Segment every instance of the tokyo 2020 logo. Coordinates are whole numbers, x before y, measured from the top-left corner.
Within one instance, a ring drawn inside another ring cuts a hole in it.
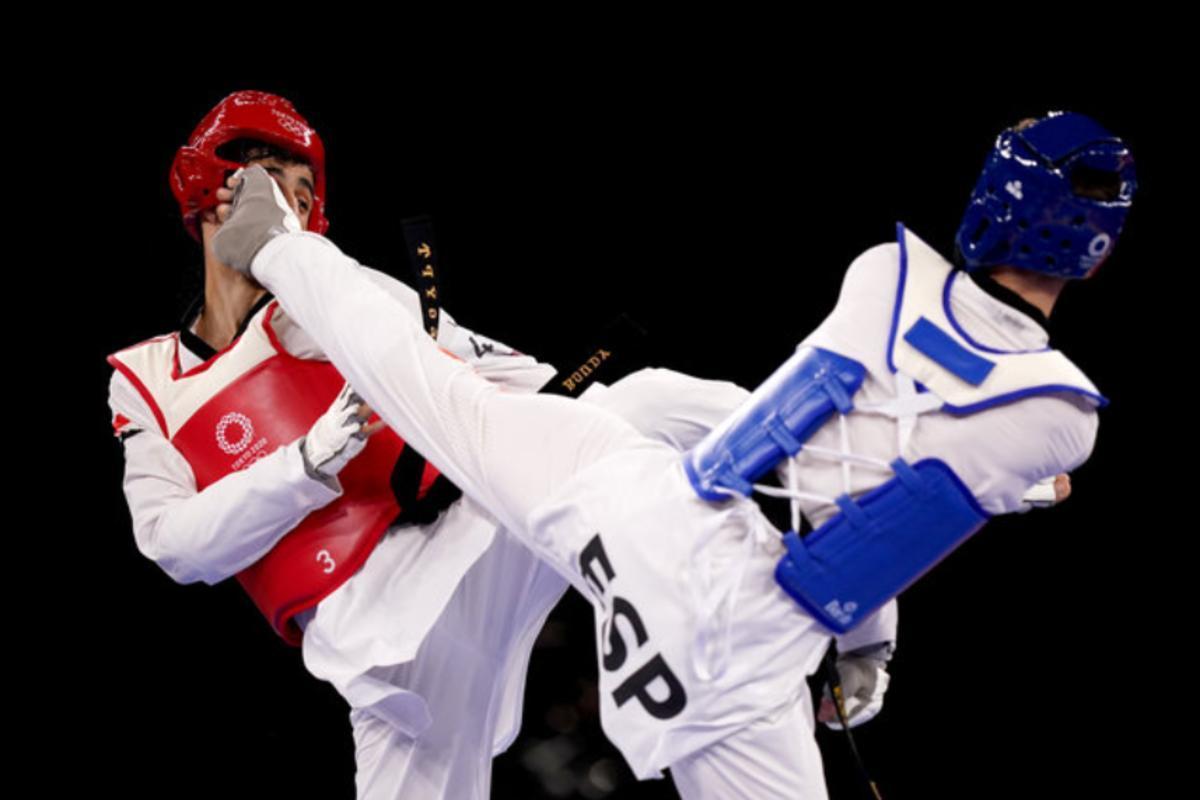
[[[253,427],[249,417],[232,411],[221,418],[216,427],[216,440],[219,447],[223,452],[229,455],[237,455],[246,449],[252,441],[253,435]],[[230,435],[236,436],[235,441],[230,441]]]

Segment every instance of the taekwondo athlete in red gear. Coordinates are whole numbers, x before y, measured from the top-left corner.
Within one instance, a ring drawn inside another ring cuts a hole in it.
[[[125,489],[139,550],[180,583],[213,583],[254,570],[287,545],[304,522],[317,519],[346,495],[339,476],[359,465],[361,409],[346,385],[327,412],[289,372],[316,373],[330,398],[337,390],[332,370],[318,346],[265,293],[211,256],[213,181],[241,163],[220,158],[228,146],[273,174],[305,228],[324,231],[324,154],[319,138],[286,100],[261,92],[238,92],[221,102],[200,124],[172,168],[172,183],[189,231],[205,245],[207,293],[189,310],[179,332],[161,336],[114,354],[110,396],[115,432],[125,444]],[[567,584],[504,532],[480,507],[464,500],[452,503],[432,524],[391,526],[374,545],[364,565],[315,605],[292,616],[263,609],[279,633],[294,642],[303,627],[303,657],[311,673],[332,683],[350,704],[356,751],[358,797],[487,797],[490,785],[490,758],[507,747],[518,731],[525,671],[536,632]],[[729,383],[705,382],[654,369],[584,394],[589,402],[612,404],[641,430],[686,449],[740,402],[746,392]],[[516,391],[534,391],[554,370],[494,342],[487,342],[444,315],[437,342],[489,379]],[[269,397],[273,413],[260,413],[264,398],[237,396],[238,407],[203,419],[195,407],[233,394],[239,378],[273,372],[263,366],[282,369],[287,381]],[[186,427],[232,470],[214,475],[185,456],[178,430]],[[415,314],[420,307],[413,289],[372,270],[371,281]],[[291,432],[263,433],[285,407],[294,413]],[[339,560],[320,548],[309,554],[322,576]],[[426,487],[432,471],[410,463],[414,492]],[[314,440],[333,441],[313,451]]]
[[[302,638],[305,664],[316,676],[330,681],[349,702],[355,736],[359,797],[487,797],[492,753],[505,748],[518,729],[524,670],[534,636],[565,585],[501,532],[489,516],[467,502],[455,502],[437,520],[419,527],[390,525],[398,505],[388,485],[401,441],[387,430],[374,435],[361,455],[359,407],[313,341],[261,290],[211,257],[214,193],[227,170],[241,166],[220,156],[251,139],[250,153],[275,174],[310,231],[324,230],[324,151],[319,137],[287,101],[264,92],[238,92],[225,99],[203,120],[172,166],[172,183],[189,231],[206,246],[206,294],[179,330],[114,354],[110,396],[115,432],[125,444],[125,489],[139,549],[180,583],[252,576],[258,583],[245,584],[278,633],[295,644]],[[555,371],[496,342],[479,352],[471,341],[486,341],[444,316],[438,344],[513,390],[534,391]],[[360,527],[339,531],[328,547],[314,545],[303,528],[346,507],[354,470],[375,494],[354,510]],[[311,567],[317,582],[306,597],[287,594],[295,588],[264,568],[273,559]],[[381,273],[371,274],[378,287],[415,312],[420,306],[413,290]],[[411,495],[428,494],[437,472],[415,459],[406,463]],[[487,616],[488,597],[507,599],[502,620]],[[333,432],[334,443],[315,455],[312,446],[322,430]],[[487,647],[487,659],[459,642],[472,639]],[[336,545],[356,542],[347,562]]]
[[[172,166],[172,185],[189,231],[205,244],[206,289],[203,308],[193,308],[182,330],[115,354],[110,396],[115,430],[125,442],[125,487],[138,548],[179,583],[210,582],[259,570],[276,554],[290,555],[301,526],[332,512],[349,487],[305,462],[305,448],[330,414],[320,416],[343,383],[312,341],[258,288],[210,257],[214,192],[233,164],[220,157],[246,141],[272,146],[256,162],[268,165],[311,230],[324,230],[324,149],[319,137],[286,100],[261,92],[235,92],[208,114]],[[364,570],[342,560],[335,549],[318,548],[303,560],[323,577],[341,568],[341,583],[315,605],[283,621],[288,603],[265,609],[278,632],[297,643],[303,625],[305,667],[336,686],[349,703],[356,744],[358,796],[488,796],[492,750],[502,750],[518,729],[524,666],[535,632],[563,589],[559,580],[497,531],[493,520],[460,502],[435,521],[415,528],[378,518],[347,534],[350,538],[371,527]],[[470,332],[445,315],[438,343],[513,389],[532,392],[554,371],[497,343],[477,355]],[[249,395],[215,420],[199,420],[192,407],[231,391],[239,377],[260,378],[273,367],[283,373],[282,397]],[[208,475],[181,450],[178,427],[207,428],[195,437],[228,461],[229,475]],[[373,273],[379,288],[417,311],[415,291],[381,273]],[[431,485],[431,473],[418,462],[407,464],[412,495]],[[502,620],[487,619],[480,600],[488,593],[511,605]],[[393,470],[389,462],[382,470],[358,470],[386,490]],[[264,430],[290,413],[290,433]],[[473,638],[488,648],[487,658],[459,643]],[[325,398],[318,404],[309,374],[317,372]],[[474,591],[455,591],[468,575]],[[473,714],[474,725],[463,726],[464,708]],[[342,471],[358,468],[366,452]],[[376,504],[386,510],[391,491]]]
[[[1019,510],[1031,486],[1083,464],[1093,449],[1102,396],[1081,372],[1049,344],[1046,332],[1034,319],[989,294],[900,224],[895,241],[868,250],[850,265],[835,310],[735,414],[683,457],[603,410],[550,397],[501,392],[426,340],[416,319],[372,287],[364,269],[318,233],[284,231],[288,208],[260,169],[242,174],[214,246],[226,261],[269,287],[382,417],[591,601],[596,612],[603,728],[640,778],[656,777],[668,765],[684,798],[826,796],[804,677],[816,667],[834,631],[849,630],[997,514]],[[1121,141],[1081,114],[1050,114],[1025,131],[1005,131],[985,169],[1016,202],[1022,213],[987,217],[999,277],[1024,247],[1030,250],[1010,288],[1031,303],[1045,300],[1042,266],[1090,271],[1111,251],[1135,189],[1132,160]],[[787,493],[818,528],[804,540],[779,536],[744,492],[786,456]],[[1098,197],[1085,187],[1091,172],[1109,187]]]

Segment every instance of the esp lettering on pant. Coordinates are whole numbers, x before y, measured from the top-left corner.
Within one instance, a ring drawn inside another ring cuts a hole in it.
[[[613,691],[613,699],[618,707],[635,698],[646,712],[658,719],[670,719],[682,712],[686,706],[687,699],[684,687],[660,653],[655,653]],[[603,668],[610,673],[623,668],[629,655],[629,645],[619,632],[616,622],[619,617],[625,619],[633,633],[635,649],[640,650],[649,643],[650,636],[634,604],[625,598],[615,595],[611,602],[605,604],[607,611],[601,634],[607,630],[607,648],[602,657]],[[579,569],[582,576],[595,590],[597,597],[605,598],[608,584],[617,576],[597,533],[581,551],[579,557]],[[656,699],[648,689],[657,681],[666,686],[667,692],[665,699]]]

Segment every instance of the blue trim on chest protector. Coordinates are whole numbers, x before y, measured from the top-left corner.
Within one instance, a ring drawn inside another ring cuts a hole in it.
[[[837,411],[847,414],[852,408],[852,397],[864,381],[866,370],[859,362],[819,348],[807,347],[800,349],[771,375],[733,414],[684,455],[685,473],[700,498],[712,501],[728,500],[727,490],[750,496],[753,482],[783,459],[799,452],[805,441]]]
[[[911,466],[899,458],[892,462],[896,476],[855,501],[843,494],[837,501],[842,512],[802,539],[793,531],[783,537],[787,552],[776,567],[776,580],[787,593],[824,626],[837,633],[846,633],[924,574],[981,527],[989,517],[972,494],[948,465],[938,459],[925,459]]]

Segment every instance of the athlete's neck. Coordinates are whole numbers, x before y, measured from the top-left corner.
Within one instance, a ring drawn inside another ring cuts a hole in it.
[[[988,274],[995,282],[1007,288],[1041,311],[1048,318],[1067,280],[1062,278],[1042,274],[1007,266],[999,266],[990,270]]]
[[[250,278],[234,270],[217,259],[211,248],[211,235],[217,229],[206,221],[202,226],[205,255],[205,279],[204,304],[195,327],[196,335],[215,350],[219,351],[228,346],[236,336],[243,320],[257,301],[266,293],[266,289]]]
[[[253,306],[266,292],[264,288],[253,283],[244,276],[223,265],[217,266],[228,272],[229,276],[219,276],[219,271],[206,268],[204,304],[196,324],[195,333],[215,350],[221,350],[228,346],[236,336],[242,322]]]

